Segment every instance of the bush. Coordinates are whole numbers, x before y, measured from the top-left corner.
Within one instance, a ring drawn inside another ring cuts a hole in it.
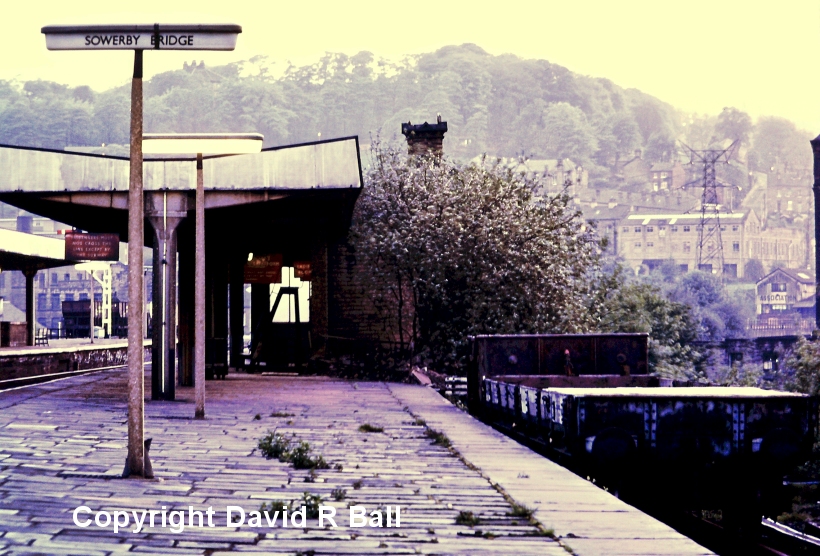
[[[265,457],[269,459],[275,458],[285,462],[285,460],[281,459],[289,453],[291,443],[289,439],[278,433],[272,432],[268,432],[268,434],[260,439],[259,438],[258,447]]]
[[[474,515],[474,513],[470,511],[460,511],[456,519],[456,524],[463,525],[472,526],[479,525],[480,521],[479,517]]]
[[[311,455],[312,449],[308,442],[303,441],[293,448],[290,440],[279,433],[270,432],[259,440],[258,445],[260,450],[268,459],[277,458],[280,462],[287,463],[291,463],[295,469],[328,469],[330,466],[321,455],[315,456]]]

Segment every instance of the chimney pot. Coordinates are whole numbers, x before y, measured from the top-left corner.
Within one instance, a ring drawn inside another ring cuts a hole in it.
[[[409,120],[407,124],[402,124],[401,128],[402,134],[406,136],[408,147],[408,153],[411,155],[417,155],[430,154],[436,156],[441,156],[443,152],[443,138],[448,129],[447,122],[443,122],[438,114],[436,124],[425,123],[418,125],[413,125]]]

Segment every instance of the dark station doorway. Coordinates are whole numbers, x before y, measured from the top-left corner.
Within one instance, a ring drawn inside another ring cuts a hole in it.
[[[312,350],[313,344],[310,316],[311,280],[303,274],[297,277],[297,269],[292,266],[284,266],[281,270],[282,282],[269,285],[259,285],[260,295],[264,299],[264,290],[268,289],[268,303],[269,313],[265,316],[261,298],[259,306],[262,312],[247,338],[247,357],[242,357],[247,369],[251,371],[259,370],[277,372],[295,371],[303,368]],[[247,285],[245,291],[252,290],[253,286]]]

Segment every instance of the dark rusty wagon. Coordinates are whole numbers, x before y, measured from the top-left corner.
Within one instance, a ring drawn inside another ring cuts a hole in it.
[[[539,446],[577,471],[621,492],[655,505],[695,509],[722,508],[730,514],[744,514],[752,521],[777,504],[783,474],[795,465],[809,459],[817,428],[818,398],[805,395],[744,387],[693,386],[661,380],[648,374],[646,334],[609,334],[605,335],[480,336],[473,339],[473,361],[468,376],[468,405],[473,414]]]

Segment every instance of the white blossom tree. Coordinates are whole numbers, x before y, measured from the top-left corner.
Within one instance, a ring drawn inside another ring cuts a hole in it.
[[[491,333],[581,332],[588,329],[594,316],[587,309],[594,286],[588,275],[597,268],[600,249],[594,232],[570,205],[566,194],[536,198],[534,191],[542,190],[546,176],[525,174],[493,161],[465,165],[440,157],[409,157],[400,151],[377,145],[354,222],[352,241],[363,278],[367,280],[374,304],[379,307],[395,340],[414,355],[444,370],[457,370],[465,361],[469,335]]]

